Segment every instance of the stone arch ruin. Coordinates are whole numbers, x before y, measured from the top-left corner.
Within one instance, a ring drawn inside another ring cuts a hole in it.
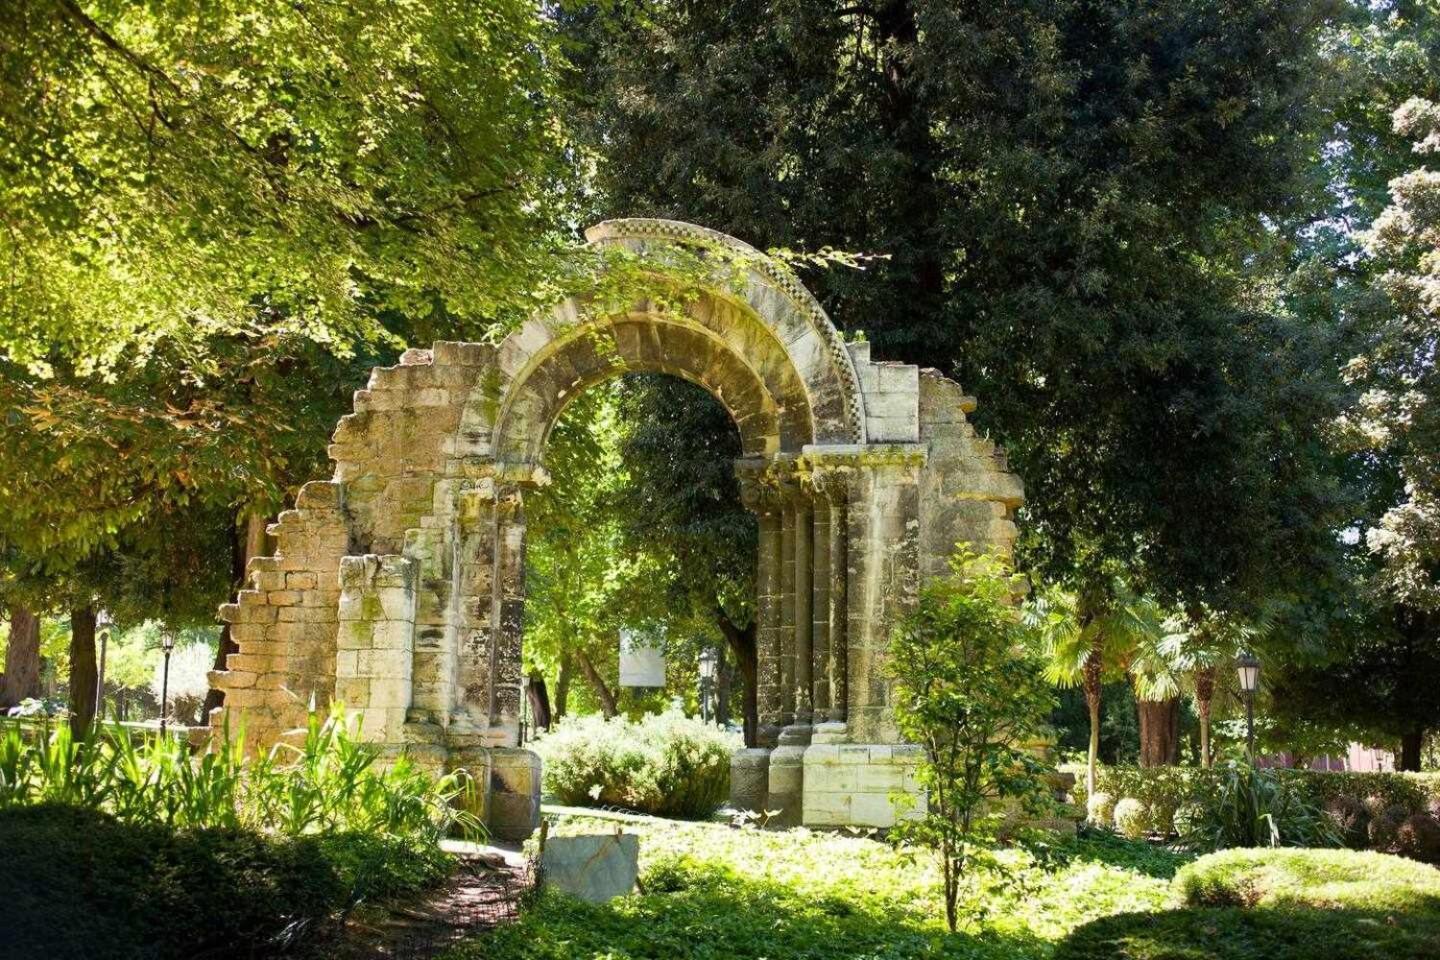
[[[338,699],[357,716],[363,738],[438,767],[466,766],[486,783],[486,817],[497,836],[527,836],[539,814],[539,760],[519,746],[526,492],[545,481],[544,440],[567,402],[594,383],[629,372],[661,372],[699,383],[723,403],[741,432],[743,456],[736,466],[744,501],[758,519],[759,747],[737,753],[732,766],[732,796],[743,807],[783,811],[782,820],[816,826],[893,824],[889,793],[914,786],[915,748],[898,742],[883,665],[889,631],[915,598],[920,578],[943,572],[957,542],[1009,552],[1022,491],[998,450],[966,422],[975,402],[936,371],[871,360],[868,343],[845,343],[815,299],[788,273],[737,240],[687,223],[633,218],[603,223],[588,231],[589,244],[660,256],[676,246],[710,245],[745,255],[742,283],[706,288],[675,311],[644,300],[605,316],[572,299],[532,318],[498,344],[448,343],[406,352],[397,366],[376,369],[333,435],[333,479],[308,483],[273,526],[277,554],[250,561],[250,586],[220,611],[238,648],[211,681],[226,694],[211,723],[242,714],[252,744],[268,743],[303,725],[308,707]]]

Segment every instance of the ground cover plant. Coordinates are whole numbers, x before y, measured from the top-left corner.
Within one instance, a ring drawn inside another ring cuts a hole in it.
[[[1055,953],[1060,960],[1095,960],[1117,957],[1146,960],[1217,957],[1227,960],[1352,960],[1391,958],[1428,958],[1440,956],[1440,870],[1401,858],[1378,853],[1341,850],[1229,850],[1205,856],[1179,870],[1173,882],[1174,909],[1151,913],[1130,913],[1104,918],[1079,928]]]
[[[761,956],[776,960],[871,957],[894,959],[929,957],[1045,958],[1072,927],[1116,912],[1160,909],[1169,895],[1169,879],[1190,857],[1108,836],[1055,839],[1033,849],[1007,848],[996,854],[1013,868],[1004,882],[981,872],[961,890],[959,933],[947,934],[938,867],[927,853],[897,849],[875,837],[853,833],[738,829],[716,824],[652,821],[622,825],[640,836],[642,879],[646,893],[596,907],[547,892],[513,925],[474,938],[451,953],[448,960],[580,960],[603,957],[609,960],[694,960]],[[615,822],[567,816],[554,822],[553,833],[609,833]]]

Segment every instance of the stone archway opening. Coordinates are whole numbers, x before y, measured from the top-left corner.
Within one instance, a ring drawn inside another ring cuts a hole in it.
[[[733,463],[743,456],[741,436],[728,410],[702,386],[666,374],[630,372],[593,385],[571,398],[547,434],[542,460],[550,481],[526,497],[525,618],[522,640],[530,709],[526,730],[540,730],[539,708],[556,715],[579,711],[608,714],[664,709],[672,695],[698,695],[697,661],[703,649],[720,650],[717,691],[723,704],[718,719],[740,723],[753,739],[755,702],[754,595],[755,519],[740,502]],[[664,689],[624,688],[621,635],[662,640],[668,669]]]
[[[546,481],[544,439],[569,400],[592,384],[632,371],[663,373],[698,383],[724,404],[741,433],[742,455],[736,466],[744,502],[758,523],[757,594],[758,746],[735,757],[732,796],[740,806],[784,811],[781,819],[815,826],[891,824],[891,792],[914,787],[915,748],[897,741],[885,663],[890,628],[915,600],[921,578],[943,573],[957,542],[1008,552],[1022,490],[999,452],[966,421],[975,401],[937,372],[871,359],[868,343],[846,343],[811,295],[789,273],[733,238],[670,220],[622,220],[601,224],[588,233],[592,246],[655,255],[656,284],[665,284],[665,251],[701,244],[745,258],[740,282],[709,285],[677,309],[643,299],[599,314],[573,298],[529,320],[498,344],[446,343],[407,352],[397,367],[377,368],[334,434],[332,480],[307,484],[273,529],[278,553],[251,562],[252,588],[221,610],[240,649],[212,679],[227,697],[211,723],[241,711],[257,745],[302,725],[306,703],[340,699],[357,715],[364,738],[439,766],[464,764],[488,784],[487,816],[497,836],[526,835],[539,813],[539,759],[520,747],[526,497]]]

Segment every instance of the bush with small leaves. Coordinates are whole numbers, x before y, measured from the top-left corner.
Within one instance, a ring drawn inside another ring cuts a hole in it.
[[[1104,792],[1096,792],[1087,798],[1086,803],[1087,821],[1095,826],[1110,827],[1113,823],[1115,800],[1112,795]]]
[[[1396,849],[1401,855],[1431,864],[1440,864],[1440,820],[1427,813],[1411,814],[1399,827],[1396,832]]]
[[[720,806],[728,795],[731,754],[742,745],[739,738],[714,724],[671,711],[634,721],[621,717],[606,719],[598,716],[567,718],[533,745],[543,761],[544,788],[561,803],[578,806],[618,807],[665,816],[704,818]]]
[[[1145,835],[1147,825],[1148,811],[1145,804],[1136,798],[1126,797],[1117,802],[1114,809],[1114,820],[1117,831],[1127,838],[1138,839]]]
[[[1325,814],[1331,819],[1343,838],[1344,845],[1352,849],[1365,849],[1369,843],[1369,828],[1371,816],[1364,803],[1352,797],[1342,795],[1337,796],[1325,805]]]
[[[1368,829],[1369,845],[1372,849],[1384,852],[1393,851],[1397,846],[1399,828],[1410,815],[1404,806],[1397,805],[1388,805],[1380,808],[1373,813]]]

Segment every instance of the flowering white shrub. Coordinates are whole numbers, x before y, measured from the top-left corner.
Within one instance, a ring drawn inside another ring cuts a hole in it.
[[[673,710],[635,722],[622,717],[607,720],[598,716],[566,718],[532,746],[542,758],[545,790],[561,803],[582,806],[614,806],[660,815],[698,818],[710,815],[728,796],[730,755],[742,745],[739,737],[716,726]]]

